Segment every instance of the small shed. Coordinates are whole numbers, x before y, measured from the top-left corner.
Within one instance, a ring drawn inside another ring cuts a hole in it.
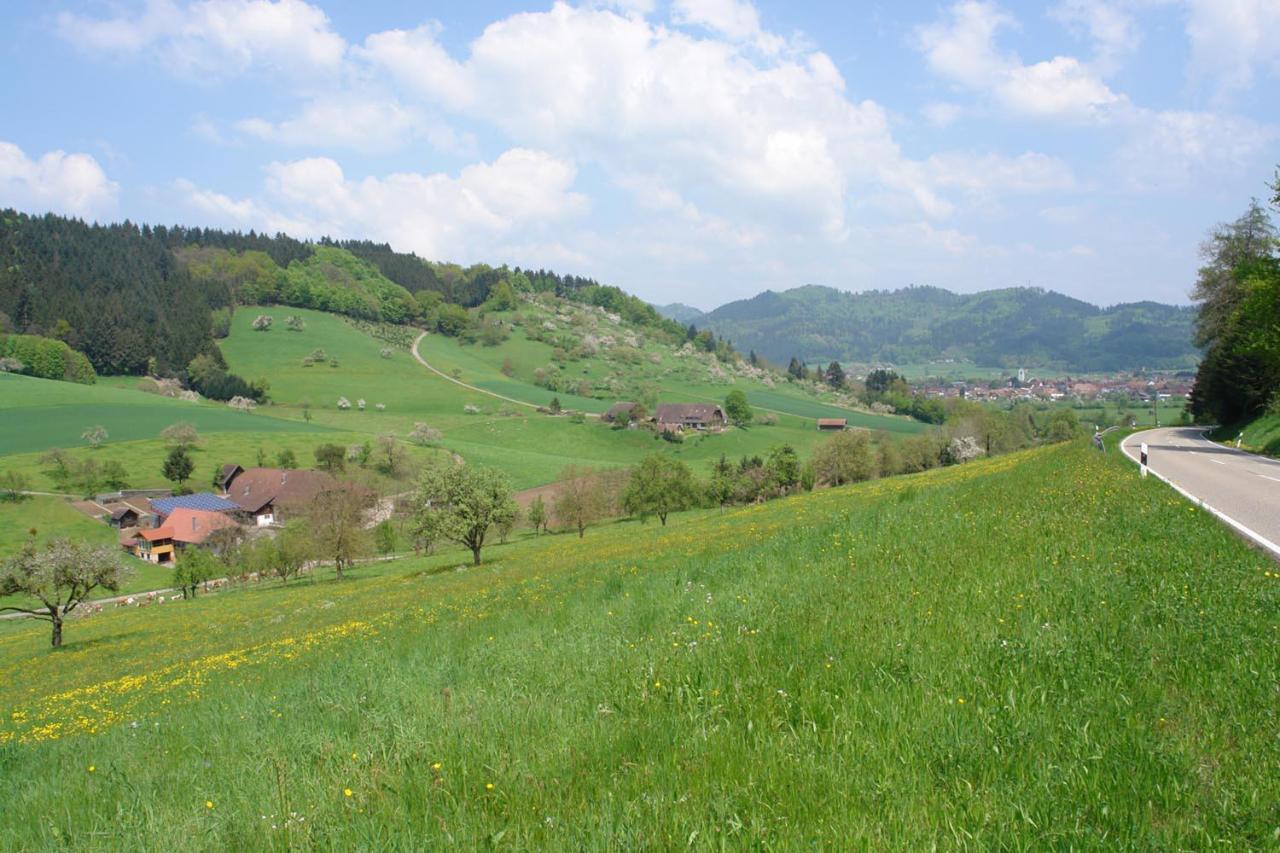
[[[847,419],[843,418],[819,418],[817,421],[817,427],[819,431],[842,431],[847,429]]]

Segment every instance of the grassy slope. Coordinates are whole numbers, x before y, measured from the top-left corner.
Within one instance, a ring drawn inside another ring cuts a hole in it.
[[[364,570],[362,579],[240,592],[142,612],[116,613],[71,625],[68,647],[53,654],[38,627],[0,626],[0,771],[17,780],[0,815],[0,847],[161,848],[315,847],[405,849],[448,844],[578,848],[607,846],[1132,847],[1270,846],[1280,814],[1274,638],[1280,586],[1272,565],[1154,480],[1141,481],[1124,460],[1062,445],[914,477],[885,480],[656,528],[624,525],[496,548],[482,569],[424,575],[420,569],[458,562],[456,554]]]
[[[407,432],[420,420],[444,431],[443,445],[471,461],[505,468],[520,489],[553,481],[568,462],[608,467],[632,464],[645,453],[666,446],[644,431],[614,431],[594,421],[574,425],[565,418],[551,418],[460,387],[429,372],[399,348],[389,360],[379,356],[386,344],[364,334],[337,317],[315,312],[269,308],[238,312],[231,336],[221,344],[232,369],[247,376],[269,376],[274,405],[269,412],[280,417],[301,417],[301,404],[310,402],[315,422],[347,430]],[[780,417],[778,424],[696,438],[671,450],[697,467],[708,467],[722,452],[730,457],[767,453],[771,446],[788,441],[804,453],[822,438],[811,419],[819,414],[842,414],[858,422],[901,432],[916,432],[921,426],[901,418],[871,416],[827,406],[786,389],[771,390],[753,381],[748,393],[766,405],[794,412]],[[457,369],[463,382],[534,403],[548,403],[553,394],[519,379],[522,372],[546,363],[551,349],[540,342],[529,342],[519,332],[499,347],[465,346],[438,335],[428,336],[420,349],[425,359],[447,373]],[[662,380],[667,399],[722,399],[730,386],[699,385],[669,375]],[[339,367],[302,367],[302,359],[317,347],[338,358]],[[591,411],[603,410],[612,402],[560,395],[563,404]],[[257,313],[278,314],[273,331],[253,333],[248,324]],[[302,333],[285,332],[281,322],[288,312],[305,316],[308,325]],[[337,410],[338,396],[368,401],[366,412]],[[519,363],[514,380],[499,372],[504,357]],[[586,368],[601,378],[604,365],[591,361]],[[466,415],[462,408],[469,404],[481,408],[483,415]],[[386,412],[372,411],[377,402],[386,403]]]
[[[1239,438],[1243,449],[1280,458],[1280,415],[1264,415],[1242,427],[1238,426],[1219,430],[1214,437],[1232,444]]]
[[[304,423],[250,416],[235,412],[220,404],[186,402],[109,385],[87,386],[0,373],[0,455],[34,452],[60,446],[65,448],[85,446],[81,436],[85,428],[96,425],[106,426],[111,441],[128,441],[155,437],[162,429],[178,421],[188,421],[204,432],[291,432],[320,430]]]

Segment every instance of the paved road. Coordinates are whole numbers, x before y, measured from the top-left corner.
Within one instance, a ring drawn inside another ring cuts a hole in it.
[[[1149,465],[1152,470],[1220,514],[1228,517],[1267,541],[1275,555],[1280,557],[1280,462],[1217,444],[1205,438],[1200,428],[1183,427],[1148,430],[1131,435],[1122,442],[1122,450],[1132,459],[1137,460],[1141,443],[1147,443]]]

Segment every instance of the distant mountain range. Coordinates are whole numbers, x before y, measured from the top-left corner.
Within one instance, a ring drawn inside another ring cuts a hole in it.
[[[680,303],[673,303],[662,306],[654,306],[658,313],[667,318],[686,325],[690,323],[700,324],[701,319],[705,316],[705,312],[697,308]]]
[[[810,284],[782,292],[766,291],[750,299],[732,302],[705,313],[679,303],[656,308],[661,314],[683,323],[693,323],[729,340],[743,353],[752,350],[784,366],[793,355],[808,362],[838,360],[842,362],[908,364],[950,359],[997,367],[1049,367],[1077,371],[1111,371],[1142,368],[1177,369],[1194,367],[1200,356],[1191,339],[1196,309],[1149,302],[1122,304],[1103,309],[1080,300],[1038,288],[1009,288],[962,295],[935,287],[915,286],[893,291],[848,292]]]

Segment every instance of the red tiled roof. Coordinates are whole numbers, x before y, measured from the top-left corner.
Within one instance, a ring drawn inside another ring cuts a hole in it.
[[[213,532],[218,529],[237,526],[236,522],[223,513],[185,508],[178,508],[171,513],[166,521],[165,529],[172,529],[172,536],[177,543],[198,544],[202,542]]]
[[[847,426],[847,419],[843,418],[819,418],[817,422],[819,426]]]
[[[165,527],[139,530],[137,535],[142,538],[152,542],[161,540],[174,538],[174,531],[172,527],[166,525]]]

